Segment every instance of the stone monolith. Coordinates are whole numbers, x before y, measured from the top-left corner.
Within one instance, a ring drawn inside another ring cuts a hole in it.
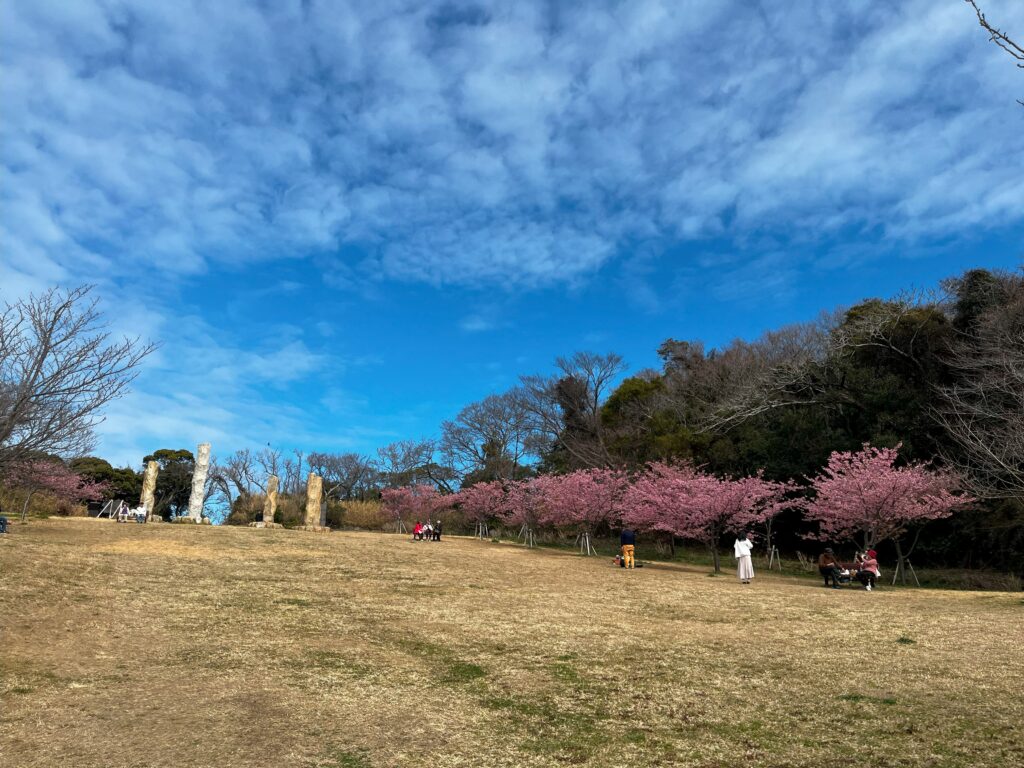
[[[305,516],[303,529],[321,532],[329,530],[322,524],[322,478],[311,471],[308,477]]]
[[[274,519],[278,502],[279,486],[279,478],[272,474],[268,479],[266,494],[263,507],[263,517],[264,527],[270,527],[275,526]]]
[[[189,516],[194,522],[199,523],[202,517],[204,503],[206,479],[208,474],[211,448],[210,443],[202,443],[198,445],[192,483],[189,505]]]
[[[143,481],[143,485],[140,503],[145,509],[146,517],[147,521],[160,521],[160,518],[154,515],[156,482],[159,470],[159,463],[155,460],[150,460],[146,466]]]

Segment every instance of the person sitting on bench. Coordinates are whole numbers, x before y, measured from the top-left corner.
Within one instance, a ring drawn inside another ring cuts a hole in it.
[[[868,550],[860,563],[856,576],[868,592],[874,588],[876,580],[880,575],[877,559],[877,554],[875,550]]]

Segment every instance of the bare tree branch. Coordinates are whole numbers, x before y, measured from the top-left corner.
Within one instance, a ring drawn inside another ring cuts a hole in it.
[[[603,355],[590,352],[578,352],[571,356],[556,358],[557,374],[550,376],[523,376],[520,385],[511,393],[526,416],[534,451],[542,451],[545,447],[558,446],[565,450],[574,465],[580,467],[607,467],[613,464],[601,418],[601,407],[616,379],[624,370],[623,358],[613,353]]]
[[[479,402],[472,403],[461,410],[454,420],[443,422],[440,449],[448,465],[454,468],[464,477],[473,472],[487,472],[490,479],[513,480],[521,475],[524,459],[529,452],[530,438],[530,419],[522,400],[512,392],[499,395],[492,395]]]
[[[962,333],[949,356],[949,363],[956,375],[956,382],[940,390],[941,400],[933,413],[952,439],[953,445],[943,447],[943,458],[970,479],[975,493],[988,498],[1024,498],[1024,281],[1017,278],[1003,278],[1009,289],[1015,293],[1008,301],[989,310],[975,326]]]
[[[0,314],[0,474],[4,465],[38,452],[68,456],[85,454],[93,445],[93,428],[102,421],[101,408],[127,392],[142,360],[154,350],[156,345],[135,339],[112,340],[102,321],[96,299],[90,299],[91,285],[69,290],[55,289],[7,304]]]
[[[964,0],[974,9],[980,26],[988,32],[990,40],[1016,60],[1018,68],[1024,69],[1024,48],[1015,42],[1003,32],[990,24],[977,4],[976,0]],[[1024,106],[1024,100],[1017,99],[1018,103]]]

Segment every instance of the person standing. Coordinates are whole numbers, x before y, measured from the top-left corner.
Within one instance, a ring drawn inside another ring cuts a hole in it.
[[[441,541],[442,529],[442,524],[441,520],[438,520],[434,528],[434,541]]]
[[[751,554],[753,546],[753,534],[748,532],[744,538],[737,538],[734,544],[734,553],[738,564],[737,575],[742,584],[749,584],[754,576]]]
[[[831,585],[835,590],[840,588],[839,582],[840,568],[838,563],[831,548],[826,548],[819,557],[818,562],[819,572],[823,577],[826,588]]]
[[[635,532],[629,528],[624,528],[620,535],[621,557],[625,568],[633,569],[635,561]]]

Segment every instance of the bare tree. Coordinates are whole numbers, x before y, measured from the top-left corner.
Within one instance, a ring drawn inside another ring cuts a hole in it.
[[[981,496],[992,498],[1024,498],[1024,283],[1018,279],[1004,281],[1015,293],[1006,303],[992,308],[981,317],[975,325],[963,333],[949,356],[949,362],[956,375],[955,383],[941,390],[942,398],[934,414],[953,441],[953,446],[944,448],[944,459],[971,480],[974,492]]]
[[[305,491],[306,483],[305,470],[306,466],[304,453],[297,449],[293,449],[293,457],[285,458],[281,464],[283,475],[281,479],[281,488],[284,493],[291,495],[301,494]]]
[[[241,449],[231,454],[224,459],[211,463],[209,477],[226,498],[228,507],[231,507],[234,498],[247,499],[254,495],[266,492],[266,478],[253,452],[249,449]]]
[[[514,480],[522,474],[524,460],[529,452],[531,430],[529,415],[521,399],[511,392],[499,395],[491,395],[462,409],[453,420],[443,422],[440,449],[448,465],[453,467],[464,477],[470,473],[484,471],[493,479]]]
[[[397,488],[415,482],[431,482],[444,491],[452,492],[457,475],[452,468],[436,463],[437,446],[432,439],[397,441],[378,449],[377,469],[384,484],[391,488]]]
[[[1018,68],[1024,69],[1024,48],[1015,42],[1003,32],[990,24],[977,4],[976,0],[964,0],[974,9],[980,26],[988,32],[990,40],[1016,60]],[[1024,100],[1017,99],[1018,103],[1024,106]]]
[[[528,428],[543,445],[563,448],[572,465],[582,467],[610,466],[613,462],[607,445],[605,431],[601,422],[601,407],[616,379],[624,370],[623,359],[617,354],[598,354],[590,352],[578,352],[569,357],[556,358],[557,373],[550,376],[537,375],[521,377],[521,385],[511,393],[527,417]]]
[[[280,473],[282,464],[280,450],[271,448],[269,444],[264,448],[259,450],[253,457],[254,462],[263,472],[268,477],[273,475],[280,477]]]
[[[827,378],[821,375],[832,348],[832,335],[838,324],[836,315],[824,314],[815,322],[790,325],[765,334],[754,342],[736,340],[723,350],[692,359],[683,371],[677,363],[665,361],[669,396],[682,403],[687,403],[695,411],[688,416],[690,423],[705,431],[725,431],[752,418],[774,410],[820,403],[828,391]]]
[[[308,455],[308,463],[311,470],[323,478],[325,497],[346,500],[365,497],[376,475],[372,460],[368,457],[353,452],[337,454],[313,452]]]
[[[33,454],[82,455],[94,446],[94,427],[102,421],[101,408],[126,393],[143,359],[155,349],[155,345],[128,338],[115,341],[105,329],[96,299],[90,297],[91,285],[69,290],[54,289],[6,305],[0,315],[0,468]]]

